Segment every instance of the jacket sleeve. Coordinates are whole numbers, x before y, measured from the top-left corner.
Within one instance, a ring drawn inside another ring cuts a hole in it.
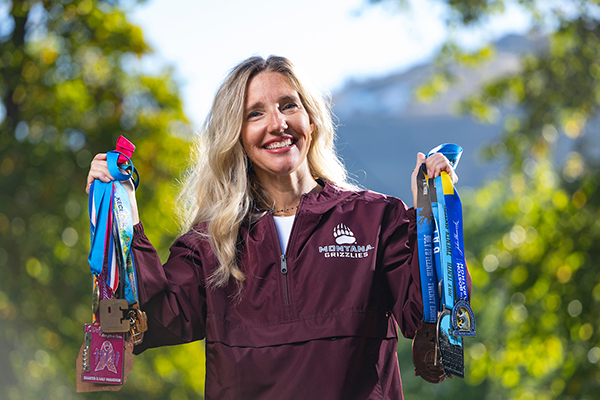
[[[137,273],[140,307],[148,316],[148,330],[145,332],[143,342],[134,348],[134,353],[138,354],[149,348],[190,342],[205,338],[206,312],[206,291],[202,277],[200,257],[198,250],[191,239],[191,234],[187,234],[178,239],[170,249],[170,255],[168,261],[163,266],[154,248],[149,241],[144,232],[143,225],[140,223],[134,226],[134,235],[132,245],[132,250]]]
[[[416,240],[416,214],[414,208],[406,209],[405,203],[400,202],[391,208],[382,224],[380,236],[382,253],[383,272],[387,281],[391,295],[391,310],[397,322],[402,333],[405,337],[412,338],[421,324],[423,309],[418,258]]]

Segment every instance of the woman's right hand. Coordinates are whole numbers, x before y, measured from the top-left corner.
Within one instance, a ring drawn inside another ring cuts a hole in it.
[[[430,157],[426,157],[425,154],[419,152],[417,155],[417,160],[415,168],[412,173],[411,178],[411,189],[413,197],[413,204],[416,209],[417,205],[417,196],[418,192],[417,187],[417,178],[418,172],[422,163],[426,163],[427,173],[429,178],[435,178],[439,176],[443,170],[445,172],[450,176],[453,184],[457,184],[458,177],[451,164],[447,158],[441,153],[433,153]]]
[[[99,153],[94,158],[91,163],[87,179],[86,192],[89,196],[90,187],[92,182],[97,179],[103,182],[107,183],[115,180],[109,172],[106,153]],[[128,181],[123,181],[122,183],[129,196],[131,207],[133,224],[137,224],[139,221],[139,217],[136,198],[135,195],[135,188],[130,178]]]
[[[86,192],[89,195],[89,190],[92,182],[97,179],[103,182],[107,183],[114,180],[108,169],[107,160],[107,153],[98,153],[94,158],[91,163],[89,172],[87,177]]]

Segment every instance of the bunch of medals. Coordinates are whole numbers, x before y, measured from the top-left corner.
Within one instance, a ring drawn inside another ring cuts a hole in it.
[[[436,179],[428,177],[426,165],[422,163],[417,176],[418,193],[417,198],[417,226],[419,263],[424,312],[422,326],[417,332],[413,341],[412,352],[416,375],[431,383],[438,383],[454,375],[464,378],[464,351],[462,338],[475,336],[475,319],[469,303],[469,295],[467,285],[467,272],[464,254],[462,208],[459,196],[448,174],[444,171]],[[426,157],[438,152],[444,154],[451,163],[453,169],[457,167],[463,148],[454,144],[443,144],[430,151]]]
[[[144,332],[147,328],[147,319],[145,313],[139,309],[136,272],[131,251],[133,228],[131,206],[128,194],[120,181],[132,180],[136,189],[139,182],[139,176],[130,159],[135,149],[133,144],[122,136],[118,138],[116,150],[106,154],[109,171],[115,180],[106,184],[96,179],[90,186],[89,205],[91,236],[91,249],[88,259],[91,268],[93,283],[92,307],[93,315],[93,323],[84,325],[85,338],[77,365],[79,375],[77,391],[119,390],[133,364],[132,347],[142,342]]]

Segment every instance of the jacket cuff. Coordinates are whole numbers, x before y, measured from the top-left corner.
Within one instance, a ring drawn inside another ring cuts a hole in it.
[[[133,228],[133,240],[134,242],[146,237],[144,230],[144,228],[142,223],[140,220],[140,222],[134,225]]]

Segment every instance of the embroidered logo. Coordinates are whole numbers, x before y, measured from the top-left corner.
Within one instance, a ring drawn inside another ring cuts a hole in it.
[[[336,243],[323,246],[319,246],[319,253],[323,255],[326,258],[364,258],[369,256],[370,251],[374,249],[370,244],[364,245],[359,245],[353,231],[349,227],[342,223],[341,223],[333,228],[333,238]]]
[[[354,234],[350,229],[343,224],[339,224],[339,225],[335,227],[333,231],[333,235],[337,244],[354,244],[356,241]]]

